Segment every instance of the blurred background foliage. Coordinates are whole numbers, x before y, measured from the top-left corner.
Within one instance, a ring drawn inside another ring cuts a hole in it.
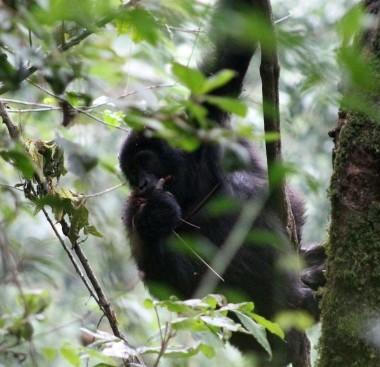
[[[204,34],[212,6],[208,1],[180,0],[152,0],[130,1],[137,6],[125,11],[119,11],[120,1],[82,0],[17,0],[0,2],[0,91],[13,121],[20,125],[23,140],[30,146],[38,140],[49,141],[56,140],[65,152],[65,166],[68,172],[60,178],[58,186],[86,196],[86,206],[89,211],[89,225],[94,228],[82,246],[88,257],[89,261],[116,310],[120,328],[132,345],[147,345],[158,330],[156,314],[142,305],[147,294],[137,276],[121,221],[122,202],[128,194],[127,186],[107,190],[124,182],[118,167],[117,153],[129,127],[124,121],[140,112],[160,111],[164,120],[183,106],[189,91],[179,85],[170,68],[173,62],[195,67],[209,44]],[[24,180],[14,166],[0,159],[0,236],[1,258],[0,281],[1,286],[0,315],[0,365],[48,366],[93,365],[103,360],[100,355],[92,354],[88,363],[85,350],[78,358],[80,346],[86,345],[93,339],[80,328],[110,330],[96,303],[91,299],[43,215],[24,197],[22,187],[14,187]],[[283,136],[284,158],[292,167],[290,179],[293,185],[305,198],[308,216],[303,235],[303,244],[325,240],[329,213],[327,189],[331,172],[331,142],[326,133],[335,125],[339,100],[338,83],[341,77],[336,60],[336,52],[339,45],[338,21],[355,1],[310,0],[306,2],[273,0],[273,6],[278,32],[281,69],[280,99]],[[234,128],[242,134],[255,137],[262,149],[261,87],[258,71],[259,58],[255,57],[248,73],[243,99],[248,105],[247,117],[235,117]],[[174,358],[161,361],[162,366],[184,366],[243,365],[240,355],[230,348],[227,352],[220,352],[212,361],[201,355],[188,360]],[[0,149],[13,151],[14,146],[3,123],[0,127]],[[38,69],[20,84],[20,79],[34,67]],[[153,114],[152,123],[162,122],[159,114]]]

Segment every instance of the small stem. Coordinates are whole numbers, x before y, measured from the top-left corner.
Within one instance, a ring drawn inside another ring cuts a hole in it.
[[[4,104],[2,100],[0,100],[0,116],[2,119],[8,130],[8,132],[12,140],[17,141],[19,141],[20,137],[20,135],[18,129],[13,123],[6,110],[5,104]]]

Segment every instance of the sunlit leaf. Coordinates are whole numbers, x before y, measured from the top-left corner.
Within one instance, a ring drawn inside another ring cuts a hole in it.
[[[65,360],[75,367],[79,367],[81,362],[81,360],[79,354],[79,350],[73,346],[68,344],[65,344],[60,350],[61,355],[63,356]]]
[[[223,86],[229,82],[236,74],[234,71],[230,70],[223,70],[207,78],[202,89],[202,94],[206,94],[218,88]]]
[[[35,169],[30,159],[27,154],[20,149],[17,148],[12,150],[6,151],[4,150],[0,151],[0,156],[6,161],[13,165],[17,169],[21,172],[26,179],[31,179],[35,173]]]
[[[119,33],[127,33],[131,35],[132,39],[136,42],[146,41],[152,45],[156,45],[159,40],[159,26],[156,20],[152,14],[148,11],[144,9],[140,8],[133,8],[123,13],[116,19],[116,23]]]

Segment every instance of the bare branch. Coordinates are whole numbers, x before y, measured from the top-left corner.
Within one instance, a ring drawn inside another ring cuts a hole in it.
[[[84,275],[78,263],[74,257],[70,249],[66,244],[64,240],[61,236],[46,210],[42,207],[42,211],[45,217],[49,223],[56,236],[70,260],[73,265],[75,270],[85,285],[88,290],[90,294],[99,305],[99,300],[91,287],[91,286]],[[34,194],[36,195],[35,191]]]
[[[285,178],[278,180],[278,176],[272,172],[282,164],[281,137],[279,103],[279,86],[278,86],[280,70],[278,59],[277,41],[270,0],[262,0],[261,6],[267,25],[267,32],[271,41],[269,45],[261,43],[261,58],[260,73],[262,81],[263,110],[264,120],[264,128],[266,134],[276,134],[279,138],[274,141],[266,142],[266,148],[268,171],[268,179],[271,199],[277,208],[280,214],[289,239],[298,250],[299,244],[295,222],[286,189]]]
[[[19,140],[20,136],[17,126],[13,124],[12,120],[10,118],[6,110],[6,108],[2,100],[0,100],[0,116],[2,119],[8,130],[10,136],[12,140],[17,141]]]
[[[113,191],[121,187],[125,184],[125,181],[117,185],[110,188],[104,190],[100,192],[92,194],[87,194],[81,195],[81,198],[85,199],[90,198],[101,196],[108,193]]]

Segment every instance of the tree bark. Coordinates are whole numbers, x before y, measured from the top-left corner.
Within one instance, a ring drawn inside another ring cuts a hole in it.
[[[334,138],[333,166],[334,170],[330,187],[330,195],[332,211],[329,243],[327,247],[327,283],[322,302],[322,331],[318,367],[380,367],[380,112],[380,34],[378,26],[361,35],[357,42],[362,50],[359,54],[368,63],[363,63],[363,67],[371,68],[374,81],[373,86],[366,88],[353,85],[344,94],[344,101],[355,101],[360,103],[344,104],[341,109],[337,126],[331,134]],[[378,1],[366,1],[362,2],[367,12],[378,14]]]

